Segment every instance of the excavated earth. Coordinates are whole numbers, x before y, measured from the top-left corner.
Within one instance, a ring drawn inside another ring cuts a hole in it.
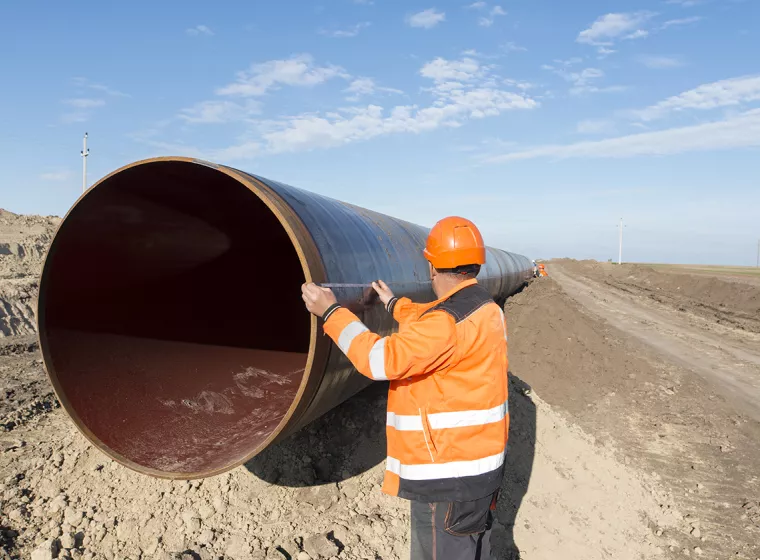
[[[506,303],[510,346],[510,410],[512,421],[506,473],[493,536],[495,558],[557,559],[621,559],[698,557],[756,559],[760,524],[758,423],[738,411],[705,380],[586,308],[551,277],[533,283]],[[386,385],[377,384],[229,474],[192,482],[159,480],[135,473],[104,456],[80,435],[57,402],[45,374],[33,332],[37,274],[56,219],[18,216],[3,212],[0,224],[0,263],[0,291],[4,311],[0,359],[0,558],[217,559],[405,559],[409,557],[408,503],[379,493],[383,470]],[[23,294],[7,288],[23,277],[30,284]]]
[[[60,221],[58,217],[23,216],[12,213],[0,208],[0,337],[35,333],[34,312],[38,289],[38,276],[47,248]]]

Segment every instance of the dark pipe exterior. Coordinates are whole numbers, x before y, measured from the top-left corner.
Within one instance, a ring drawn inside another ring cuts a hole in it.
[[[120,447],[118,428],[107,428],[111,433],[95,433],[83,415],[87,406],[113,409],[102,414],[113,414],[116,406],[106,401],[88,405],[87,389],[89,382],[78,381],[87,364],[73,363],[65,350],[78,341],[52,342],[59,322],[76,322],[74,309],[65,309],[64,296],[78,289],[73,283],[62,284],[55,279],[68,267],[77,266],[59,242],[67,233],[67,223],[87,233],[88,217],[83,214],[89,199],[95,200],[100,193],[147,189],[136,184],[154,177],[158,186],[165,177],[199,178],[188,190],[188,198],[197,190],[207,193],[215,181],[234,182],[248,190],[241,195],[266,205],[270,227],[281,228],[294,249],[303,274],[297,279],[321,283],[364,284],[380,278],[389,283],[397,296],[406,296],[419,303],[435,299],[429,281],[428,265],[422,255],[428,229],[378,213],[228,167],[188,158],[170,157],[140,161],[120,169],[98,182],[77,202],[64,219],[51,246],[41,278],[38,317],[40,344],[48,373],[61,404],[84,435],[109,456],[131,468],[150,475],[169,478],[197,478],[219,474],[247,461],[273,442],[286,437],[364,388],[370,382],[355,372],[346,357],[322,332],[317,318],[307,320],[303,309],[298,316],[283,318],[304,324],[304,348],[308,323],[308,355],[303,376],[288,399],[290,404],[255,444],[232,437],[225,446],[238,446],[218,462],[200,458],[178,462],[145,459],[129,446]],[[500,303],[519,289],[532,274],[531,262],[524,256],[490,248],[478,279]],[[370,329],[384,336],[394,332],[394,322],[381,305],[368,303],[362,288],[342,288],[334,290],[341,303],[355,311]],[[214,363],[246,359],[241,352],[258,348],[255,340],[244,348],[245,323],[236,323],[229,342],[212,340],[216,354],[204,354],[207,364],[199,359],[196,368],[207,368],[205,375],[214,376]],[[167,329],[181,329],[168,319],[157,315],[141,335],[151,343],[163,343]],[[138,243],[116,236],[102,243],[111,243],[120,261],[127,260]],[[154,385],[139,386],[140,377],[133,375],[134,391],[149,399]],[[100,381],[118,373],[102,368],[109,361],[105,357],[96,373]],[[278,282],[278,270],[262,271],[270,282]],[[156,368],[158,350],[142,357]],[[147,433],[163,430],[162,424],[146,426]],[[97,325],[77,325],[80,331],[98,329]],[[145,216],[130,215],[125,220],[151,219]],[[170,202],[150,199],[157,207]],[[164,196],[182,199],[173,190]],[[251,316],[251,326],[264,318]],[[119,325],[111,325],[106,331],[117,332]],[[300,302],[300,293],[294,292],[291,297]],[[171,211],[183,209],[181,201]],[[101,321],[110,321],[104,310]],[[216,337],[223,337],[225,331],[216,331]],[[263,346],[274,348],[270,339]],[[147,435],[142,444],[150,445]]]

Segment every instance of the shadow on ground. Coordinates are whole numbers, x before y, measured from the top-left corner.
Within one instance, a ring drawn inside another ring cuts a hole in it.
[[[382,462],[386,456],[385,423],[388,385],[384,383],[375,383],[280,443],[271,446],[245,464],[248,471],[269,483],[292,487],[312,486],[333,482],[340,482],[363,473]]]
[[[534,461],[536,441],[536,407],[530,397],[531,388],[513,373],[509,371],[509,400],[510,422],[509,438],[504,477],[496,516],[498,522],[494,525],[491,541],[493,558],[515,560],[520,558],[519,548],[514,537],[514,529],[518,513],[529,486]]]

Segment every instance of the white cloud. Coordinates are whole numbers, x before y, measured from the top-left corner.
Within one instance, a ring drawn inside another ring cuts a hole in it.
[[[530,82],[522,81],[511,79],[504,79],[503,82],[506,85],[525,91],[536,88],[536,84]]]
[[[519,45],[518,45],[514,42],[509,42],[505,44],[501,46],[501,48],[508,52],[526,52],[528,49]]]
[[[312,57],[307,54],[300,54],[287,59],[274,60],[258,64],[253,64],[248,71],[238,72],[236,82],[220,88],[216,91],[217,95],[248,97],[265,95],[269,90],[277,89],[282,85],[303,87],[317,85],[337,77],[348,79],[348,75],[341,67],[332,65],[322,66],[315,66]]]
[[[618,51],[603,46],[599,46],[597,50],[599,57],[597,58],[602,59],[606,57]]]
[[[363,5],[373,5],[375,1],[371,0],[354,0],[352,1],[356,4]]]
[[[485,27],[490,27],[495,22],[495,18],[499,16],[506,16],[507,12],[500,6],[496,5],[489,9],[487,3],[482,1],[478,1],[467,6],[467,8],[477,10],[483,12],[487,12],[486,15],[482,16],[478,19],[478,25]]]
[[[567,68],[579,62],[579,59],[570,59],[566,61],[559,60],[554,62],[564,66],[561,68],[550,65],[542,65],[542,69],[550,71],[559,76],[572,85],[569,92],[574,95],[586,93],[608,93],[621,91],[626,88],[622,86],[599,86],[595,83],[604,77],[605,73],[600,69],[591,67],[578,71],[569,71]]]
[[[637,32],[642,31],[639,27],[647,22],[657,14],[647,11],[638,11],[640,12],[622,13],[609,13],[600,17],[587,29],[580,32],[576,40],[579,43],[608,46],[621,37],[634,38]]]
[[[347,100],[352,101],[356,101],[362,96],[368,96],[380,93],[385,93],[402,94],[403,92],[397,89],[379,86],[376,83],[372,78],[364,77],[361,77],[354,79],[344,91],[349,94]]]
[[[609,120],[599,119],[590,119],[581,121],[577,124],[576,129],[577,132],[583,134],[605,134],[614,130],[614,122]]]
[[[432,61],[424,64],[420,70],[420,74],[424,77],[429,78],[438,83],[454,81],[459,82],[469,82],[482,75],[485,70],[478,61],[471,58],[466,57],[459,60],[449,60],[438,57]]]
[[[47,181],[56,182],[61,182],[69,180],[72,176],[71,172],[67,170],[58,171],[43,173],[40,175],[40,179]]]
[[[84,98],[76,98],[72,99],[67,99],[62,102],[78,109],[91,109],[104,106],[106,104],[104,100],[100,99]]]
[[[692,7],[697,5],[703,3],[704,0],[666,0],[666,4],[675,4],[680,5],[684,7]]]
[[[647,37],[649,34],[649,32],[645,30],[639,29],[634,32],[630,34],[625,36],[624,39],[629,40],[633,40]]]
[[[568,59],[554,59],[553,62],[558,65],[566,67],[573,66],[582,63],[583,59],[579,57],[573,57]],[[552,69],[552,66],[545,65],[545,69]]]
[[[111,88],[105,85],[95,83],[97,84],[89,84],[89,88],[96,90],[101,91],[111,96],[118,97],[130,97],[130,95]]]
[[[734,106],[753,101],[760,100],[760,75],[753,75],[728,79],[701,85],[693,89],[671,97],[644,109],[636,111],[633,114],[642,120],[649,121],[662,118],[674,112],[678,112],[690,109],[697,110],[706,110],[730,106]]]
[[[422,66],[419,74],[433,81],[433,87],[426,90],[433,96],[433,102],[427,106],[399,105],[388,108],[373,104],[339,109],[331,112],[305,114],[258,123],[259,137],[217,152],[218,159],[225,160],[249,158],[262,153],[280,153],[329,148],[387,135],[405,133],[419,133],[445,127],[458,127],[470,120],[496,116],[506,111],[537,108],[539,103],[523,94],[506,90],[495,85],[501,80],[489,74],[490,69],[471,59],[449,60],[438,58]],[[357,78],[347,88],[356,95],[369,94],[380,90],[373,80],[366,78]]]
[[[697,22],[702,20],[703,18],[699,16],[690,17],[670,20],[664,22],[659,28],[659,29],[663,30],[674,26],[678,26],[689,25]]]
[[[467,120],[499,115],[503,111],[518,109],[530,109],[538,106],[537,102],[520,95],[491,88],[475,88],[468,90],[455,90],[448,96],[442,96],[431,106],[420,108],[413,106],[397,106],[388,111],[376,105],[353,109],[347,114],[332,114],[328,116],[306,115],[290,119],[282,129],[264,134],[269,150],[274,153],[287,152],[333,147],[395,133],[418,133],[444,127],[459,127]]]
[[[670,69],[683,66],[683,62],[678,57],[657,55],[642,55],[635,58],[638,62],[647,67],[653,69]]]
[[[188,108],[182,110],[179,115],[179,118],[190,124],[217,124],[244,120],[245,119],[260,112],[260,102],[253,100],[246,100],[244,103],[240,104],[226,100],[214,100],[200,102]]]
[[[185,30],[186,34],[193,36],[213,36],[214,34],[212,30],[208,26],[204,25],[198,25],[194,27]]]
[[[357,78],[351,82],[349,86],[345,91],[349,93],[360,95],[369,95],[373,94],[376,90],[376,84],[372,78]]]
[[[548,145],[489,157],[485,161],[493,163],[541,158],[565,159],[570,158],[620,158],[650,155],[665,155],[753,147],[760,147],[760,109],[756,109],[719,121],[652,132],[639,133],[605,140],[580,142],[568,145]]]
[[[87,88],[102,92],[110,96],[117,97],[130,97],[128,94],[121,92],[103,84],[90,82],[87,78],[77,77],[72,80],[74,84],[80,87]]]
[[[319,33],[326,36],[334,38],[350,38],[358,36],[361,30],[370,26],[371,24],[368,22],[361,22],[345,29],[333,30],[320,30]]]
[[[284,85],[305,86],[321,83],[335,77],[352,78],[338,67],[316,65],[308,55],[300,55],[291,59],[274,61],[254,65],[247,71],[239,74],[236,82],[216,90],[221,99],[202,102],[185,109],[167,123],[181,121],[192,124],[240,121],[246,127],[238,142],[223,149],[205,150],[202,158],[221,161],[245,160],[267,154],[329,148],[393,134],[418,133],[448,127],[459,127],[471,120],[497,116],[507,111],[536,108],[540,104],[526,94],[533,84],[503,78],[492,73],[494,68],[467,57],[456,60],[435,59],[421,66],[419,74],[431,82],[431,86],[420,90],[432,99],[428,102],[384,107],[374,103],[268,119],[250,118],[259,108],[258,96]],[[354,77],[344,90],[349,101],[357,101],[363,96],[387,93],[400,94],[400,90],[378,85],[371,77]],[[162,126],[135,138],[155,149],[166,149],[183,145],[159,140],[156,135],[166,133]],[[234,102],[224,96],[243,96],[243,100]],[[192,150],[194,155],[201,151],[188,145],[183,151]]]
[[[412,27],[428,29],[434,27],[445,20],[445,13],[436,11],[433,7],[409,16],[406,19],[406,24]]]
[[[489,27],[494,24],[496,16],[506,16],[507,12],[503,10],[500,6],[495,6],[490,12],[488,16],[483,16],[478,19],[478,25],[485,27]]]

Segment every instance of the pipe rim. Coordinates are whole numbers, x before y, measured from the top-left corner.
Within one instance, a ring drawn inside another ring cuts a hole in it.
[[[105,445],[84,423],[71,405],[56,374],[45,328],[46,288],[51,267],[49,257],[53,251],[67,219],[90,192],[117,174],[135,167],[157,163],[182,163],[207,166],[237,181],[263,202],[276,218],[287,234],[299,258],[306,282],[322,283],[327,280],[324,264],[313,238],[299,216],[285,200],[272,189],[254,177],[236,169],[195,158],[180,156],[163,156],[136,161],[119,168],[100,179],[81,194],[62,219],[48,248],[40,276],[36,318],[37,338],[45,369],[57,399],[80,433],[102,453],[133,471],[163,479],[191,480],[205,478],[225,473],[246,463],[280,437],[286,437],[289,433],[283,433],[292,419],[296,424],[311,403],[317,391],[329,357],[329,345],[321,344],[318,334],[318,320],[314,315],[310,316],[309,348],[303,375],[300,385],[287,412],[274,430],[252,451],[241,460],[234,461],[228,465],[205,472],[188,473],[182,472],[171,473],[140,465]]]

